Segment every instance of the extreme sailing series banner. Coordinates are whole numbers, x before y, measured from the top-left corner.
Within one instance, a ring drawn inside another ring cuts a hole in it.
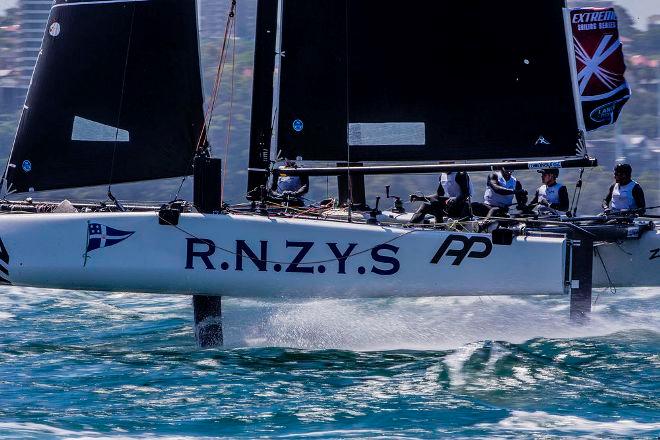
[[[623,53],[618,31],[616,14],[613,8],[582,8],[571,10],[571,20],[577,66],[577,79],[582,104],[584,120],[587,131],[593,130],[605,125],[613,124],[617,119],[623,106],[630,97],[630,89],[624,77],[625,65]]]

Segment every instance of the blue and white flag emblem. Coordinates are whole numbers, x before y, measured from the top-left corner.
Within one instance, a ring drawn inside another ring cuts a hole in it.
[[[96,223],[90,223],[88,226],[88,237],[87,252],[89,252],[97,249],[114,245],[128,238],[135,233],[132,231],[124,231],[112,228],[111,227]]]

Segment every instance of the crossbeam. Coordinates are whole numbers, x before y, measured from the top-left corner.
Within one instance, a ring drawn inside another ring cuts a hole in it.
[[[280,174],[295,176],[336,176],[349,174],[364,175],[403,174],[417,174],[464,171],[470,172],[498,170],[503,167],[512,170],[536,170],[544,168],[582,168],[595,167],[599,164],[595,158],[583,157],[585,158],[566,159],[551,161],[526,161],[504,162],[472,163],[417,164],[413,165],[383,165],[351,167],[279,167],[275,171]]]

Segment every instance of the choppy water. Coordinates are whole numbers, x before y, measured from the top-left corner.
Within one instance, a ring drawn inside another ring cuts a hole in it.
[[[224,300],[226,349],[198,350],[193,340],[190,298],[131,294],[109,294],[6,288],[0,290],[0,437],[13,438],[294,437],[329,438],[367,437],[426,438],[446,437],[519,438],[587,437],[592,438],[657,438],[660,434],[660,291],[656,289],[622,289],[615,295],[601,290],[590,324],[579,328],[568,324],[567,298],[459,298],[289,302],[268,303],[244,300]]]

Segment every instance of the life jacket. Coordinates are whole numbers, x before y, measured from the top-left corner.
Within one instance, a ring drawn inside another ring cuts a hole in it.
[[[462,192],[460,185],[456,181],[456,177],[457,173],[453,172],[451,173],[442,173],[440,178],[440,182],[445,192],[445,196],[450,197],[460,197]],[[466,196],[472,196],[472,185],[471,181],[467,175],[468,183],[468,188],[469,194]]]
[[[494,191],[488,186],[484,194],[484,200],[485,204],[498,207],[507,208],[512,205],[514,196],[514,194],[507,195],[503,195],[499,194]],[[516,189],[517,181],[515,177],[511,176],[509,180],[507,181],[503,178],[500,172],[497,172],[498,178],[498,184],[503,187],[512,190],[512,191]]]
[[[280,194],[285,191],[289,191],[294,192],[298,190],[302,187],[302,182],[300,176],[292,176],[283,175],[278,176],[277,185],[277,190]]]
[[[611,205],[611,209],[616,211],[634,209],[638,208],[638,207],[633,197],[632,191],[637,182],[632,180],[627,184],[622,186],[617,183],[614,186],[612,193]]]
[[[539,203],[541,200],[545,200],[551,204],[560,204],[559,190],[564,186],[561,182],[557,182],[552,186],[543,185],[539,187],[537,191]]]

